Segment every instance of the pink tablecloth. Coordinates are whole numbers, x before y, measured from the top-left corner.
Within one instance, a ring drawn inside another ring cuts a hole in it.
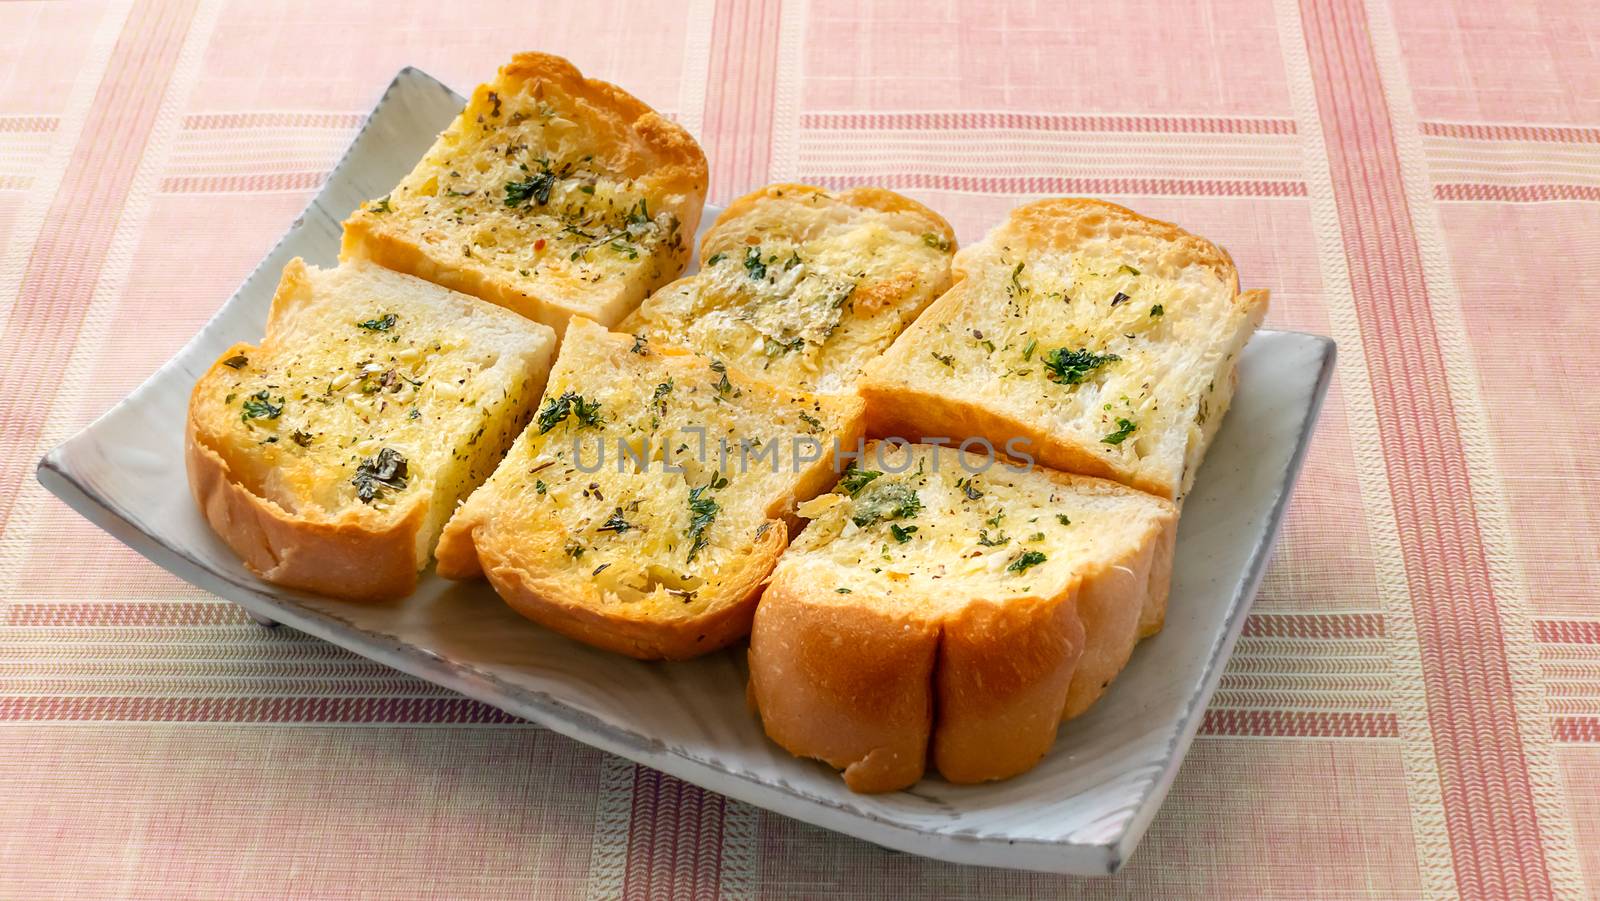
[[[1395,2],[1035,3],[698,0],[684,4],[382,2],[0,3],[0,895],[222,896],[859,897],[953,895],[1600,896],[1600,148],[1600,19],[1591,0]],[[1021,199],[1050,193],[1106,196],[1208,235],[1231,249],[1247,284],[1273,289],[1270,325],[1333,335],[1342,348],[1337,380],[1272,569],[1198,741],[1143,845],[1118,878],[1090,881],[957,867],[891,853],[741,805],[589,749],[288,630],[269,631],[148,564],[47,497],[31,480],[34,461],[137,384],[197,329],[294,218],[395,70],[410,63],[465,90],[516,49],[552,50],[638,93],[701,136],[719,202],[768,180],[884,184],[932,204],[971,242]]]

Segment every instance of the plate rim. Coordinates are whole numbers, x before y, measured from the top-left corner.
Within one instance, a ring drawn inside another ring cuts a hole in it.
[[[447,85],[415,66],[405,66],[391,80],[312,199],[223,304],[178,351],[125,396],[44,455],[34,471],[39,484],[81,516],[175,577],[255,613],[530,721],[579,742],[659,770],[730,797],[872,843],[924,856],[965,864],[1084,875],[1108,875],[1117,872],[1134,851],[1168,794],[1239,636],[1281,532],[1284,513],[1298,480],[1330,386],[1337,355],[1336,342],[1325,336],[1299,331],[1260,329],[1256,335],[1310,339],[1319,350],[1319,369],[1306,404],[1293,409],[1301,417],[1293,450],[1275,487],[1272,503],[1229,600],[1226,616],[1211,645],[1199,681],[1165,747],[1160,771],[1137,788],[1138,801],[1114,838],[1096,842],[926,830],[806,790],[789,782],[772,783],[602,719],[545,692],[515,686],[466,662],[452,660],[392,636],[358,629],[334,615],[298,604],[300,592],[241,581],[215,570],[137,524],[132,514],[79,479],[66,463],[67,451],[176,367],[192,348],[312,215],[327,215],[321,201],[331,182],[344,170],[381,109],[409,78],[465,101]],[[1023,858],[1049,848],[1060,856],[1044,862]]]

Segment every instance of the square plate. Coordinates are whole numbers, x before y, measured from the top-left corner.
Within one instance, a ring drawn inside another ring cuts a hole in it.
[[[190,499],[181,449],[187,399],[197,377],[234,340],[259,340],[278,273],[293,255],[325,266],[336,261],[341,221],[360,201],[389,191],[463,105],[463,99],[421,71],[406,69],[397,76],[312,204],[219,312],[179,354],[112,410],[47,455],[37,470],[43,485],[94,523],[180,578],[266,617],[516,714],[580,741],[746,802],[895,849],[955,862],[1082,874],[1112,873],[1127,859],[1164,798],[1242,627],[1327,388],[1335,347],[1326,337],[1268,331],[1258,332],[1241,356],[1239,390],[1183,512],[1166,629],[1139,646],[1126,670],[1091,712],[1065,726],[1052,751],[1036,769],[1006,782],[959,787],[931,777],[909,791],[879,796],[852,795],[835,773],[820,764],[794,759],[766,739],[745,703],[746,668],[740,648],[669,666],[637,662],[566,640],[517,616],[483,584],[451,583],[427,572],[414,596],[392,605],[359,605],[277,588],[254,578],[210,531]]]

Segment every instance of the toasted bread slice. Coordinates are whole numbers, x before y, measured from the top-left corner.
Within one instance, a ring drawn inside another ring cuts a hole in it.
[[[485,575],[500,595],[521,614],[578,640],[643,659],[683,659],[716,649],[746,635],[759,588],[788,541],[796,504],[825,489],[836,478],[834,440],[852,446],[861,439],[863,403],[854,396],[813,396],[753,380],[716,361],[676,349],[656,348],[576,316],[568,330],[539,412],[493,475],[452,517],[438,545],[438,573],[457,580]]]
[[[410,593],[444,523],[460,499],[485,479],[532,414],[557,343],[552,330],[482,301],[360,261],[328,271],[307,266],[297,257],[286,266],[270,309],[266,336],[259,347],[241,343],[229,348],[197,382],[189,404],[186,450],[191,488],[209,524],[251,570],[272,583],[362,601],[393,598]]]
[[[869,364],[861,384],[872,434],[916,437],[983,437],[1008,454],[1033,458],[1054,469],[1105,477],[1172,500],[1189,490],[1196,469],[1232,398],[1238,354],[1266,312],[1266,291],[1239,292],[1234,264],[1222,249],[1176,227],[1097,200],[1055,199],[1024,205],[976,245],[963,249],[954,260],[956,283],[880,358]]]
[[[779,384],[820,393],[853,392],[863,364],[884,351],[926,306],[949,286],[954,233],[942,217],[915,201],[884,189],[858,188],[836,193],[805,185],[779,184],[762,188],[733,202],[701,240],[701,270],[656,292],[620,326],[620,330],[644,335],[651,342],[682,345]]]
[[[708,169],[701,149],[687,132],[612,84],[585,78],[566,59],[539,53],[521,53],[501,69],[493,82],[478,87],[463,111],[416,166],[387,196],[364,204],[344,224],[343,258],[363,257],[512,309],[562,332],[568,317],[577,313],[607,325],[615,324],[649,293],[680,275],[686,265],[705,196]]]
[[[1012,776],[1033,767],[1052,744],[1059,722],[1087,709],[1128,661],[1144,609],[1165,603],[1168,571],[1155,562],[1172,540],[1177,518],[1171,503],[1108,481],[1036,468],[1024,471],[1009,462],[948,448],[873,442],[834,490],[800,507],[812,520],[778,563],[755,616],[750,647],[750,692],[768,735],[788,751],[839,767],[852,790],[874,793],[907,787],[921,778],[928,760],[951,782],[975,782]]]

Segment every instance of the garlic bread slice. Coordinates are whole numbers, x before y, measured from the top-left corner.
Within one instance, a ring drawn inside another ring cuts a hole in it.
[[[982,437],[1011,455],[1029,456],[1052,468],[1109,478],[1171,500],[1187,493],[1199,464],[1231,401],[1239,353],[1267,311],[1266,291],[1239,292],[1236,270],[1226,252],[1202,238],[1112,204],[1082,199],[1053,199],[1022,206],[981,241],[955,255],[955,284],[881,357],[869,364],[862,381],[872,434],[909,437]]]
[[[645,336],[651,342],[677,344],[721,360],[752,375],[780,384],[820,393],[853,393],[862,365],[885,350],[913,319],[949,286],[955,234],[941,216],[917,202],[882,188],[858,188],[837,192],[796,184],[774,184],[737,199],[725,210],[701,241],[701,270],[654,293],[618,329]]]
[[[485,302],[362,261],[327,271],[294,259],[284,268],[261,345],[238,344],[228,349],[196,383],[189,405],[186,450],[191,489],[208,523],[254,573],[273,583],[343,598],[369,600],[401,597],[414,589],[418,571],[429,562],[436,538],[458,501],[486,478],[532,414],[557,344],[552,330]]]
[[[652,291],[680,275],[687,263],[707,187],[707,165],[701,149],[688,133],[615,85],[586,78],[565,59],[541,53],[520,53],[490,83],[478,86],[465,108],[411,172],[389,194],[363,204],[344,224],[343,258],[366,258],[503,306],[562,331],[569,316],[580,315],[613,326]]]
[[[1060,721],[1087,710],[1126,663],[1139,636],[1142,616],[1165,605],[1177,516],[1171,503],[1108,481],[1033,468],[946,447],[869,442],[858,466],[847,471],[833,491],[800,507],[810,521],[777,564],[755,616],[750,646],[750,694],[769,737],[797,756],[820,759],[841,770],[849,788],[864,792],[894,791],[917,782],[929,761],[952,782],[975,782],[1012,776],[1033,767],[1052,744]]]
[[[440,540],[438,573],[457,580],[485,576],[508,604],[529,618],[577,640],[643,659],[684,659],[714,650],[746,635],[760,586],[789,540],[796,504],[826,489],[836,477],[834,441],[853,448],[861,437],[863,403],[853,396],[815,396],[755,380],[716,360],[606,330],[582,317],[572,319],[538,412],[495,472],[452,517]]]

